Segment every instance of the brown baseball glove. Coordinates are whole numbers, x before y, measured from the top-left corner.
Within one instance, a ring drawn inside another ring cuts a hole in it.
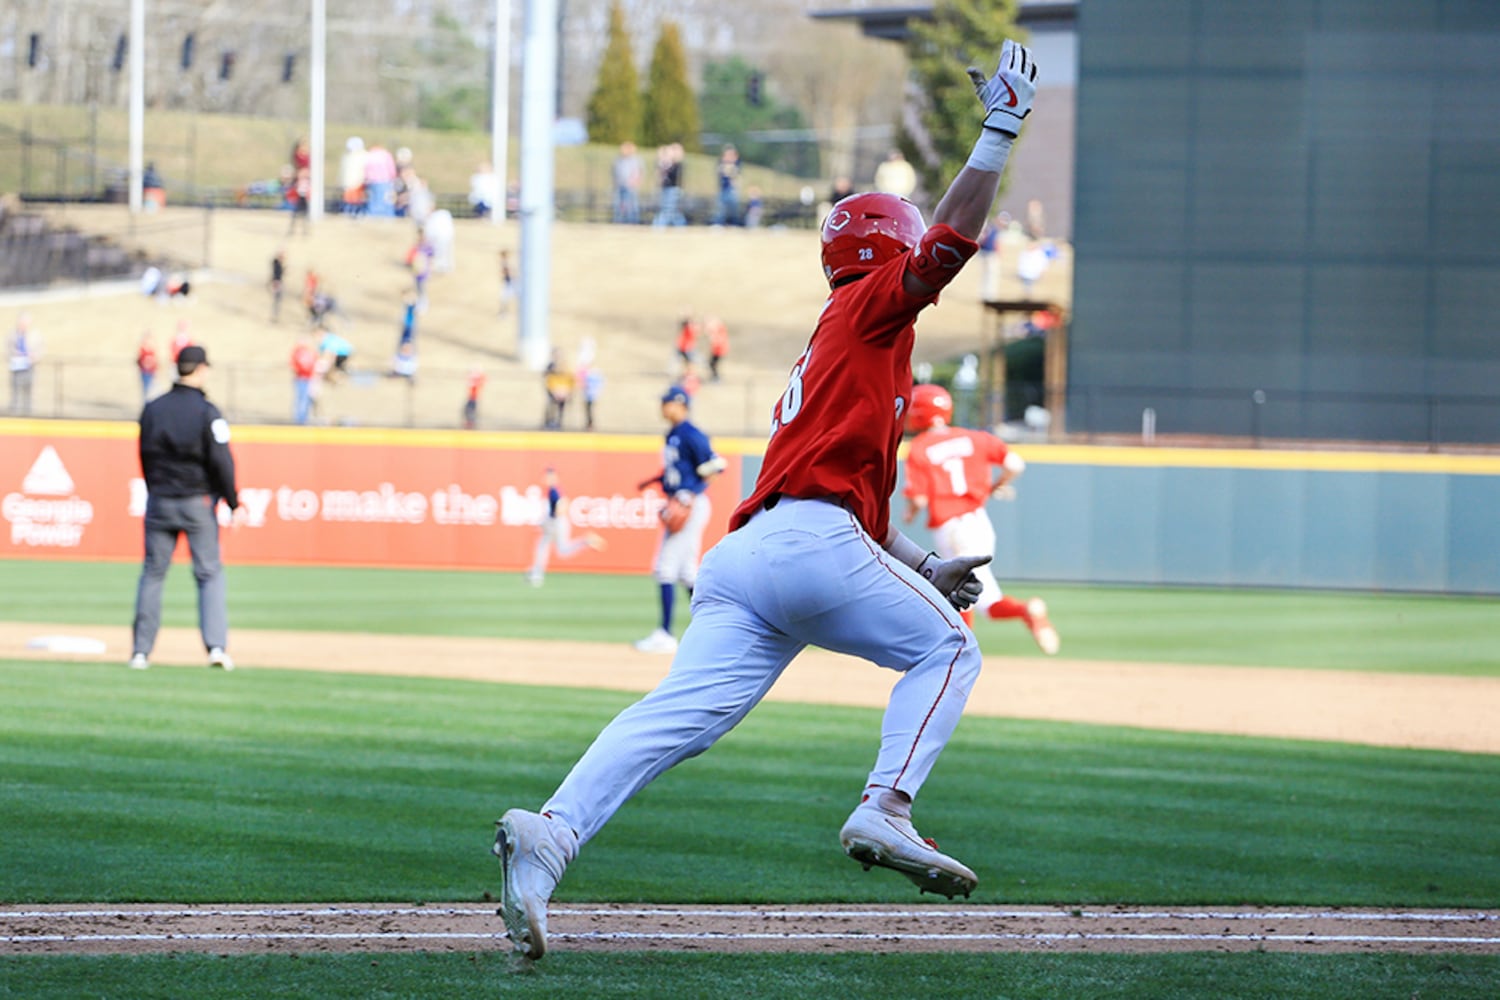
[[[660,515],[666,530],[670,533],[675,533],[681,530],[687,522],[691,511],[691,493],[681,500],[682,494],[678,493],[669,498]]]

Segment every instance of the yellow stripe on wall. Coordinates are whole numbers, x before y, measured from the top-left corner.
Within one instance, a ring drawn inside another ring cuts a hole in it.
[[[1015,449],[1033,464],[1158,468],[1204,468],[1262,470],[1365,472],[1470,475],[1500,475],[1500,455],[1465,455],[1407,452],[1189,448],[1022,444]],[[529,450],[566,452],[655,453],[662,447],[662,436],[529,431],[503,432],[269,425],[234,427],[234,440],[259,443],[330,444],[493,450]],[[0,422],[0,435],[135,440],[138,426],[134,421],[82,421],[3,418]],[[766,440],[724,437],[713,439],[716,450],[725,455],[759,456],[765,453]]]

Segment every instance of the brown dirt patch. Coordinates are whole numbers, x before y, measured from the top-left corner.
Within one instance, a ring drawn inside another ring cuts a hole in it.
[[[847,952],[1184,951],[1390,952],[1500,954],[1500,915],[1472,911],[1380,911],[1220,908],[1145,910],[1122,907],[1089,908],[961,906],[635,906],[627,904],[559,904],[549,915],[549,942],[554,950],[589,951]],[[0,908],[0,954],[132,954],[170,951],[224,954],[509,950],[495,905],[278,904],[259,906],[96,906]]]
[[[1500,913],[1457,911],[1258,910],[1230,907],[1145,911],[1124,907],[1081,909],[923,905],[901,906],[693,907],[566,904],[553,908],[550,933],[557,950],[831,951],[1143,951],[1228,950],[1461,952],[1500,954]],[[987,657],[985,672],[971,699],[968,714],[1069,721],[1487,753],[1500,751],[1500,679]],[[200,952],[215,953],[502,950],[508,947],[493,903],[404,906],[385,904],[285,904],[253,906],[16,906],[0,908],[0,954]],[[236,630],[233,651],[243,666],[426,676],[645,691],[666,672],[668,659],[599,643]],[[813,650],[803,655],[770,693],[773,700],[879,707],[896,676],[850,658]],[[123,629],[0,622],[0,656],[124,662],[129,640]],[[159,640],[152,668],[204,665],[201,644],[192,630],[168,629]],[[57,655],[26,649],[30,639],[59,635],[97,638],[109,647],[100,655]]]
[[[1350,742],[1399,747],[1500,754],[1500,678],[1413,675],[990,656],[968,706],[967,714],[1134,726],[1157,729]],[[233,631],[233,653],[241,665],[392,675],[425,676],[645,692],[655,685],[670,665],[666,657],[637,653],[629,645],[538,640],[241,630]],[[771,700],[882,708],[898,675],[850,657],[810,649],[793,664],[768,696]],[[118,627],[0,623],[0,656],[25,656],[27,643],[38,636],[63,634],[98,639],[108,646],[104,655],[66,658],[125,662],[129,649],[128,632]],[[200,666],[206,662],[197,633],[187,629],[163,629],[152,664]]]

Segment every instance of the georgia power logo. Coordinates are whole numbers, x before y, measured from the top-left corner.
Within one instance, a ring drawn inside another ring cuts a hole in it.
[[[94,505],[76,495],[74,482],[55,449],[48,444],[42,450],[23,480],[20,492],[7,493],[0,503],[0,514],[10,526],[10,541],[12,545],[71,548],[80,545],[84,530],[94,519]]]

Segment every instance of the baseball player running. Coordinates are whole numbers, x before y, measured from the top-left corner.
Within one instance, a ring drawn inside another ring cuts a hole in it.
[[[950,426],[954,406],[950,394],[939,385],[915,385],[907,419],[907,430],[918,433],[908,447],[905,494],[908,502],[903,520],[909,524],[920,510],[927,511],[927,526],[933,531],[935,551],[942,557],[993,554],[996,533],[985,507],[988,498],[1010,500],[1015,496],[1014,481],[1025,469],[1025,462],[992,433]],[[988,564],[974,569],[982,588],[974,607],[992,619],[1022,619],[1043,652],[1055,656],[1061,643],[1048,618],[1045,601],[1034,597],[1025,602],[1004,595]],[[1000,477],[992,480],[991,467],[1000,467]],[[972,609],[964,612],[965,620],[972,624]]]
[[[670,426],[665,438],[662,473],[637,485],[639,490],[658,483],[670,498],[663,512],[664,530],[654,561],[653,574],[658,584],[661,606],[660,625],[650,634],[634,644],[637,651],[674,654],[678,645],[672,630],[676,587],[680,582],[691,598],[698,573],[703,535],[711,515],[711,505],[705,492],[712,478],[726,467],[726,460],[714,453],[708,436],[688,420],[690,396],[681,385],[674,385],[661,397],[661,414]]]
[[[604,539],[596,533],[590,532],[580,539],[572,539],[570,529],[570,523],[562,505],[563,496],[555,468],[549,467],[545,470],[544,479],[547,490],[547,512],[543,519],[534,551],[533,561],[526,575],[529,583],[535,588],[543,585],[551,553],[555,549],[560,559],[567,559],[587,548],[602,550],[606,545]]]
[[[672,766],[707,749],[748,714],[801,649],[814,645],[858,656],[902,674],[892,690],[875,762],[839,838],[845,853],[863,866],[893,868],[925,891],[967,896],[978,884],[974,872],[919,835],[910,818],[914,801],[956,726],[981,665],[980,651],[958,613],[981,593],[974,572],[989,556],[940,557],[917,546],[889,523],[904,420],[912,389],[911,357],[915,321],[974,253],[1014,139],[1035,93],[1035,66],[1026,48],[1006,40],[993,78],[970,70],[987,113],[973,152],[936,207],[931,229],[913,204],[891,194],[857,194],[836,203],[822,226],[822,264],[831,290],[807,347],[792,367],[785,391],[773,409],[770,438],[754,492],[731,515],[729,534],[705,556],[692,601],[693,616],[667,675],[655,690],[613,719],[538,812],[512,808],[500,819],[494,848],[503,871],[501,912],[516,949],[533,960],[545,953],[547,902],[578,852],[629,798]]]

